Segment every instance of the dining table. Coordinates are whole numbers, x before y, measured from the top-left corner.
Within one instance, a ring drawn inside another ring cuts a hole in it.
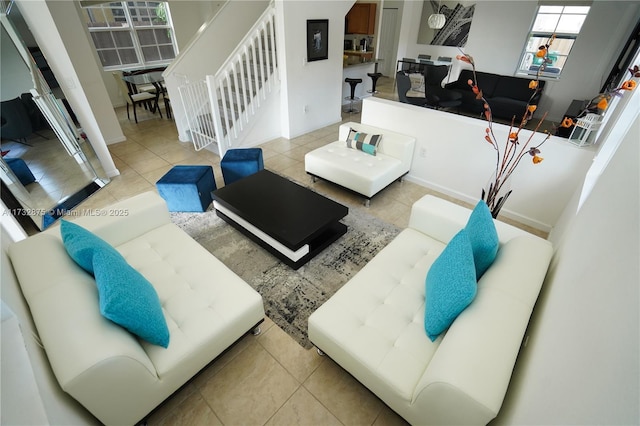
[[[151,84],[157,89],[157,93],[163,92],[164,90],[162,83],[164,82],[163,71],[149,71],[151,72],[132,74],[122,76],[123,80],[128,83],[135,86],[147,85]]]
[[[147,85],[153,85],[156,96],[154,106],[152,111],[153,113],[158,106],[159,96],[165,93],[165,89],[163,85],[164,80],[163,71],[152,71],[148,72],[125,75],[123,74],[122,78],[128,85],[132,93],[140,93],[139,87]]]

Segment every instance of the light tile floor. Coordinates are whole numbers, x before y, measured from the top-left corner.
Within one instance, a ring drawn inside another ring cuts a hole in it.
[[[147,419],[148,425],[332,425],[398,425],[406,423],[374,395],[330,359],[318,355],[314,349],[305,350],[267,317],[260,336],[246,335],[152,413]],[[108,146],[121,175],[77,208],[99,208],[145,191],[155,190],[155,182],[175,164],[195,164],[212,165],[218,187],[223,186],[219,156],[206,150],[195,152],[191,144],[178,142],[175,126],[172,121],[141,113],[138,124],[128,121],[124,109],[117,112],[128,141]],[[262,145],[266,168],[284,175],[304,185],[312,185],[315,190],[347,205],[352,209],[360,209],[400,227],[407,227],[411,204],[432,191],[410,182],[396,182],[372,200],[369,208],[363,207],[361,198],[325,182],[312,183],[304,171],[304,154],[336,139],[339,123],[290,140],[279,138]],[[344,121],[360,121],[359,115],[345,115]]]

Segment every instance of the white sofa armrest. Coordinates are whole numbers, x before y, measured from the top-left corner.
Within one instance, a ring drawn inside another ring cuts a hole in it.
[[[44,232],[8,246],[9,256],[32,316],[38,328],[38,334],[47,353],[48,358],[62,388],[66,389],[70,381],[78,377],[91,366],[98,365],[108,359],[121,357],[120,362],[130,363],[140,369],[141,374],[157,381],[156,370],[143,349],[134,337],[128,333],[124,333],[120,327],[102,317],[98,308],[98,291],[93,277],[78,267],[68,255],[59,236]]]
[[[498,414],[507,390],[519,350],[552,255],[552,245],[547,241],[531,235],[525,235],[511,239],[501,247],[495,261],[478,283],[478,292],[474,301],[454,322],[442,337],[439,347],[415,389],[413,403],[417,412],[429,413],[430,418],[427,423],[438,424],[445,419],[461,424],[476,424],[480,418],[486,424]]]
[[[425,234],[446,244],[456,233],[466,226],[471,210],[432,195],[426,195],[413,204],[409,222],[409,227],[417,230]],[[523,235],[531,235],[525,231],[508,224],[494,220],[500,243],[503,244],[515,237]]]

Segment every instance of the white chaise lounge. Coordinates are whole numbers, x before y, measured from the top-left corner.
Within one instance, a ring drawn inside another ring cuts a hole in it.
[[[316,149],[305,155],[305,171],[314,178],[318,177],[334,183],[364,196],[366,206],[373,196],[409,172],[412,162],[415,143],[415,138],[372,126],[353,122],[349,122],[340,126],[338,140]],[[350,129],[370,135],[381,135],[381,139],[375,156],[356,149],[349,148],[346,143]]]

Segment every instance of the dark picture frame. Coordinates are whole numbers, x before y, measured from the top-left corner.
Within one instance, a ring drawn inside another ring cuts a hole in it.
[[[315,20],[307,20],[307,62],[328,59],[328,19],[317,19]]]

